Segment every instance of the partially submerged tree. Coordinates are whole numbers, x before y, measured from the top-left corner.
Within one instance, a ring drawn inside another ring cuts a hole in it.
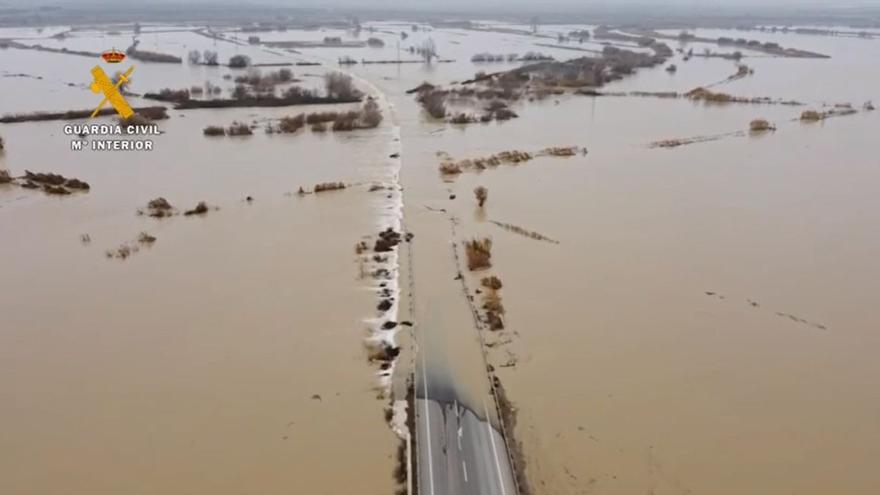
[[[235,55],[230,58],[228,65],[231,68],[245,68],[251,66],[251,59],[247,55]]]
[[[197,50],[191,50],[188,54],[188,60],[191,65],[197,65],[201,63],[202,57],[202,53]]]
[[[488,189],[482,186],[479,186],[473,190],[479,207],[483,207],[488,197]]]
[[[219,65],[218,58],[218,54],[216,51],[208,50],[204,50],[203,55],[202,54],[204,64],[210,66],[215,66]]]

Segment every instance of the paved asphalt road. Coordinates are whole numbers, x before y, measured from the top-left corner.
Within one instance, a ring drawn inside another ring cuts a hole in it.
[[[417,374],[415,409],[416,413],[418,464],[418,486],[420,495],[518,495],[505,444],[501,435],[490,423],[490,407],[495,407],[489,395],[482,399],[481,410],[473,411],[462,405],[455,396],[455,391],[441,384],[435,385],[435,390],[431,388],[430,370],[426,368],[424,356]]]

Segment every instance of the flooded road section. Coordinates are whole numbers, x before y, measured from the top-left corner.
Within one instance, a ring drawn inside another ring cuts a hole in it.
[[[396,437],[383,419],[388,397],[363,351],[376,311],[377,280],[366,280],[352,247],[395,221],[402,205],[408,242],[399,303],[406,300],[423,372],[415,381],[415,435],[445,443],[447,458],[417,456],[419,487],[437,489],[501,473],[479,489],[508,492],[511,477],[536,493],[777,495],[781,493],[875,495],[880,486],[873,460],[880,458],[878,328],[880,175],[874,144],[879,114],[864,109],[880,85],[875,40],[761,33],[746,36],[830,55],[828,59],[781,58],[744,50],[745,77],[731,60],[684,55],[718,45],[670,42],[678,70],[642,69],[601,89],[613,96],[558,94],[510,103],[518,119],[459,125],[431,118],[407,91],[426,81],[441,85],[520,66],[520,62],[471,63],[473,54],[541,52],[562,60],[583,54],[555,44],[557,34],[596,26],[540,26],[541,38],[517,33],[531,27],[486,22],[493,30],[411,28],[411,23],[373,23],[383,48],[308,48],[298,54],[180,32],[144,36],[144,46],[185,55],[189,47],[247,54],[262,62],[319,60],[323,66],[293,67],[295,77],[316,88],[342,55],[362,60],[418,59],[408,49],[432,40],[443,63],[357,64],[345,68],[383,93],[397,117],[371,130],[207,139],[203,127],[253,121],[257,127],[303,109],[171,110],[152,153],[71,155],[59,122],[0,125],[6,145],[0,168],[60,173],[90,182],[90,192],[61,198],[0,184],[0,315],[0,492],[16,494],[61,492],[286,493],[393,493]],[[86,77],[91,59],[12,49],[0,51],[3,94],[30,95],[2,102],[0,113],[89,107],[95,95],[45,67],[57,62]],[[231,91],[230,69],[146,64],[137,68],[133,92],[214,82]],[[528,161],[441,175],[443,160],[476,159],[512,150],[533,154]],[[203,201],[215,208],[204,216],[153,219],[135,212],[159,196],[183,210]],[[795,100],[802,105],[714,103],[678,96],[700,86],[742,97]],[[467,240],[491,238],[491,264],[471,270],[462,265]],[[158,240],[124,261],[103,254],[145,231]],[[265,33],[265,41],[356,38],[348,31]],[[803,110],[829,111],[846,102],[857,112],[801,123]],[[334,180],[352,185],[344,190],[298,196],[296,189]],[[510,476],[490,446],[500,439],[513,447]],[[474,318],[504,301],[501,328]],[[589,151],[565,157],[541,155],[540,149],[575,146]],[[493,407],[492,385],[503,384],[505,406]],[[84,35],[75,46],[89,51],[103,44]],[[457,455],[460,426],[475,433]],[[765,119],[776,131],[750,132],[757,119]],[[603,50],[601,39],[573,45],[582,50]],[[698,36],[739,36],[738,32],[697,30]],[[633,96],[632,92],[676,92],[676,97]],[[680,140],[676,147],[652,147],[652,143]],[[397,373],[419,370],[416,358]],[[446,485],[429,480],[429,466]]]

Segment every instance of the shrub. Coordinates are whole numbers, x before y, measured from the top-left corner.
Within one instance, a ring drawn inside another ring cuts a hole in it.
[[[13,180],[8,170],[0,170],[0,184],[4,184],[9,183]]]
[[[473,271],[491,267],[491,255],[492,241],[487,237],[482,239],[472,239],[465,242],[465,250],[467,258],[467,265],[469,270]]]
[[[4,141],[1,135],[0,137],[0,150],[4,149]]]
[[[775,130],[775,127],[768,121],[764,119],[755,119],[750,122],[750,130],[753,132],[762,132],[766,131]]]
[[[306,116],[306,124],[314,124],[330,122],[334,121],[339,116],[338,112],[327,111],[329,112],[319,112],[311,113]]]
[[[152,217],[157,218],[162,218],[174,215],[174,210],[171,204],[163,197],[158,197],[148,202],[147,207],[147,214]],[[139,210],[140,215],[144,213]]]
[[[297,86],[292,86],[286,90],[283,94],[283,99],[293,100],[297,100],[316,97],[314,91]]]
[[[823,119],[823,115],[819,112],[814,110],[807,110],[801,113],[800,120],[803,121],[818,121]]]
[[[231,68],[245,68],[251,65],[251,58],[245,55],[234,55],[229,59],[228,66]]]
[[[502,283],[500,279],[496,276],[486,277],[482,278],[481,285],[486,288],[493,290],[500,290],[502,287]]]
[[[184,214],[186,216],[197,215],[201,215],[206,214],[209,210],[207,205],[204,201],[200,201],[193,209],[185,211]]]
[[[335,131],[348,131],[352,130],[356,128],[356,122],[359,116],[358,112],[351,111],[345,113],[339,114],[333,122],[332,129]]]
[[[177,90],[169,88],[162,88],[158,94],[162,100],[175,102],[184,101],[190,99],[190,94],[189,90],[185,88]]]
[[[156,237],[149,234],[150,233],[144,232],[143,231],[139,234],[138,238],[138,242],[142,244],[150,244],[154,243],[157,239]]]
[[[482,186],[479,186],[473,190],[479,207],[483,207],[488,197],[488,189]]]
[[[202,58],[202,53],[197,50],[191,50],[188,55],[188,59],[189,63],[193,65],[197,65],[201,62]]]
[[[314,132],[318,132],[322,133],[327,131],[327,126],[324,122],[320,122],[313,125],[312,124],[311,130]]]
[[[445,162],[440,165],[439,169],[441,174],[448,175],[457,175],[462,173],[462,169],[460,165],[456,163],[452,162]]]
[[[494,114],[495,119],[502,121],[507,120],[519,117],[516,113],[508,108],[502,108],[495,111]]]
[[[203,129],[204,136],[225,136],[226,132],[224,128],[220,126],[208,126]]]
[[[302,128],[305,123],[305,117],[303,114],[299,114],[294,117],[286,117],[282,118],[279,124],[279,128],[280,132],[288,133],[292,133],[297,131]]]
[[[233,136],[252,135],[253,133],[252,129],[245,123],[234,122],[226,131],[229,136]]]

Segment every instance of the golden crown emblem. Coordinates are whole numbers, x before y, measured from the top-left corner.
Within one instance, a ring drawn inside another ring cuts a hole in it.
[[[101,54],[101,58],[108,63],[120,63],[125,59],[126,55],[122,52],[115,49],[111,49],[106,51]]]

